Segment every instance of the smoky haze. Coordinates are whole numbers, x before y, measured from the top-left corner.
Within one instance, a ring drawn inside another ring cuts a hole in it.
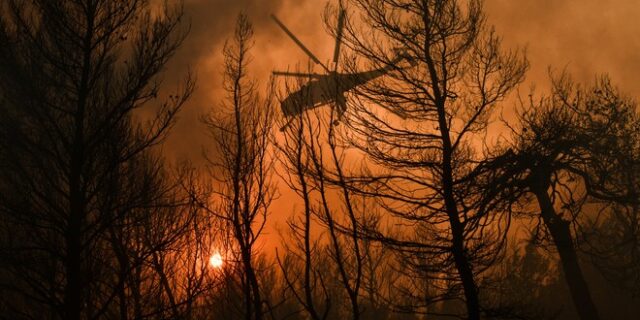
[[[608,1],[586,0],[582,1],[568,0],[557,1],[547,0],[523,0],[519,1],[499,0],[486,0],[485,7],[489,23],[495,25],[498,33],[505,39],[507,48],[519,45],[526,45],[531,67],[526,83],[533,82],[543,84],[547,79],[547,68],[562,69],[566,68],[578,81],[592,81],[596,74],[608,73],[614,82],[620,85],[622,90],[633,95],[640,93],[639,78],[637,71],[640,67],[640,59],[637,53],[640,49],[640,25],[636,22],[640,14],[640,3],[633,0],[616,0]]]
[[[170,158],[186,158],[197,163],[201,161],[201,149],[206,146],[207,135],[198,120],[199,116],[218,106],[223,97],[220,90],[222,69],[222,50],[225,40],[232,35],[235,19],[240,12],[247,13],[255,27],[255,44],[252,53],[252,73],[263,88],[271,70],[293,68],[298,63],[305,64],[307,60],[304,55],[270,19],[270,14],[274,13],[323,61],[329,59],[334,44],[323,27],[321,15],[327,2],[322,0],[185,0],[185,10],[191,25],[189,36],[169,67],[165,82],[169,85],[189,67],[197,75],[197,91],[182,112],[175,129],[164,148]],[[533,85],[542,90],[548,82],[548,69],[562,70],[567,69],[579,82],[590,82],[597,74],[608,73],[624,92],[634,95],[640,94],[640,56],[640,25],[636,22],[640,14],[640,3],[634,0],[613,0],[605,2],[594,0],[519,0],[487,0],[484,5],[488,21],[504,39],[506,48],[526,47],[531,67],[523,86],[525,91]]]
[[[308,63],[307,57],[269,17],[272,13],[277,15],[288,27],[321,61],[326,62],[332,55],[334,42],[326,32],[321,16],[327,1],[321,0],[185,0],[185,12],[192,26],[188,37],[175,58],[170,63],[165,82],[171,86],[189,67],[197,77],[197,90],[180,114],[176,125],[163,148],[168,159],[189,160],[197,166],[203,165],[203,150],[211,154],[216,152],[210,145],[210,138],[200,120],[201,116],[218,108],[225,97],[221,89],[223,65],[222,50],[226,39],[232,36],[236,18],[240,12],[246,12],[254,26],[255,41],[251,56],[250,75],[256,79],[261,89],[265,88],[272,70],[284,70]],[[640,24],[634,23],[634,17],[640,17],[640,4],[630,0],[612,0],[605,4],[597,0],[574,1],[528,0],[486,0],[484,5],[489,25],[495,26],[497,33],[503,38],[505,50],[525,47],[531,66],[520,89],[521,95],[533,88],[542,93],[548,88],[548,68],[558,71],[565,69],[579,82],[592,82],[598,74],[608,73],[615,84],[620,85],[623,91],[634,96],[640,93],[640,59],[637,54],[640,50]],[[283,187],[280,199],[273,204],[273,212],[277,213],[270,218],[269,229],[278,228],[291,211],[296,198]],[[514,99],[504,102],[504,115],[510,117]]]
[[[314,36],[326,36],[322,27],[319,14],[323,7],[322,1],[263,0],[186,0],[184,4],[185,13],[190,25],[190,33],[174,59],[170,62],[165,78],[165,83],[170,86],[190,68],[197,78],[197,88],[188,104],[181,112],[178,122],[165,146],[165,150],[170,158],[188,159],[196,163],[200,163],[202,147],[206,147],[207,136],[199,120],[200,116],[219,107],[220,102],[224,97],[221,87],[223,62],[222,51],[225,42],[232,34],[237,16],[242,12],[247,14],[253,24],[255,32],[255,41],[251,56],[251,76],[258,81],[261,88],[265,89],[271,70],[276,66],[286,67],[291,61],[302,61],[303,57],[285,35],[275,26],[270,17],[272,13],[282,17],[312,49],[318,49],[318,43],[311,41]]]
[[[197,89],[180,114],[176,125],[162,149],[169,160],[188,160],[197,166],[203,166],[203,150],[213,155],[210,138],[199,118],[208,112],[215,111],[225,97],[221,89],[223,65],[222,50],[226,39],[232,36],[236,18],[240,12],[246,12],[254,26],[255,41],[251,56],[250,75],[256,79],[261,89],[265,88],[272,70],[284,70],[308,63],[308,57],[271,21],[270,14],[276,14],[301,41],[324,63],[332,56],[334,42],[326,32],[321,16],[327,1],[321,0],[185,0],[185,12],[191,24],[190,33],[177,55],[170,63],[165,79],[168,85],[175,83],[189,67],[197,77]],[[640,4],[630,0],[612,0],[605,4],[597,0],[574,1],[528,0],[486,0],[484,5],[489,25],[495,26],[497,33],[503,38],[505,50],[525,47],[531,66],[520,89],[521,95],[534,88],[540,93],[547,89],[549,68],[558,71],[566,69],[579,82],[592,82],[598,74],[608,73],[614,83],[619,85],[621,90],[633,96],[640,94],[640,59],[637,53],[640,49],[640,24],[634,23],[636,17],[640,17]],[[277,244],[275,232],[295,206],[297,197],[282,186],[280,199],[273,203],[273,211],[268,228],[271,234],[265,240]],[[510,117],[515,99],[504,102],[504,115]]]

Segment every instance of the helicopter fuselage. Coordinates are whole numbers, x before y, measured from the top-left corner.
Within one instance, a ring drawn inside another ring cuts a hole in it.
[[[282,112],[287,117],[298,115],[307,110],[326,104],[333,104],[338,112],[338,121],[347,109],[345,93],[376,78],[384,75],[396,68],[396,64],[405,59],[410,61],[411,65],[415,65],[411,58],[400,50],[398,56],[385,67],[364,72],[350,73],[338,73],[337,69],[340,55],[340,47],[345,20],[345,11],[340,5],[336,35],[336,43],[334,49],[333,62],[335,67],[332,72],[274,15],[270,15],[275,22],[296,44],[299,48],[303,50],[312,61],[321,66],[329,73],[323,75],[312,73],[302,73],[274,71],[274,75],[308,78],[312,79],[297,90],[289,94],[281,103]],[[286,128],[292,119],[289,120],[282,129]]]
[[[300,89],[292,93],[281,102],[281,107],[285,116],[292,116],[313,108],[327,104],[333,103],[344,104],[344,93],[364,84],[389,72],[389,68],[382,68],[358,73],[339,73],[333,72],[310,81],[302,86]]]

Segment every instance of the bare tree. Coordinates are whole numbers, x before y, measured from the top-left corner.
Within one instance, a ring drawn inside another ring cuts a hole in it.
[[[158,75],[180,44],[185,34],[179,28],[182,12],[180,7],[162,6],[152,14],[147,1],[65,0],[24,2],[11,0],[2,2],[1,38],[9,44],[0,49],[0,90],[5,101],[2,112],[3,150],[7,156],[2,173],[3,188],[11,189],[10,195],[2,198],[2,213],[19,228],[11,234],[19,238],[22,232],[34,236],[23,239],[21,253],[28,259],[18,263],[26,266],[32,258],[42,263],[25,273],[23,296],[28,303],[44,304],[58,317],[69,319],[91,318],[99,315],[111,296],[101,296],[102,281],[100,251],[105,249],[99,240],[106,232],[102,197],[112,185],[113,172],[161,141],[172,125],[174,116],[188,98],[193,88],[193,83],[188,77],[175,94],[165,100],[158,97]],[[151,104],[158,105],[154,112],[142,114],[136,110]]]
[[[233,239],[231,257],[237,258],[245,311],[244,318],[249,319],[261,319],[265,317],[264,299],[266,295],[261,292],[259,274],[256,264],[256,244],[266,223],[268,209],[275,195],[275,186],[271,181],[273,159],[270,155],[270,134],[272,122],[272,98],[270,94],[262,100],[258,95],[256,83],[248,77],[249,53],[253,43],[253,29],[246,15],[242,14],[237,19],[235,31],[232,41],[226,43],[224,50],[225,61],[224,88],[228,95],[228,99],[220,110],[213,111],[204,120],[213,138],[216,154],[208,157],[211,168],[211,176],[218,182],[214,184],[214,201],[218,207],[210,209],[217,217],[223,219]]]
[[[306,152],[304,154],[308,159],[308,167],[304,168],[304,173],[312,184],[317,204],[312,211],[324,228],[328,231],[329,245],[326,251],[336,266],[340,284],[345,291],[346,297],[350,304],[350,314],[353,319],[360,319],[362,311],[359,305],[363,273],[364,253],[362,249],[358,232],[358,226],[366,221],[366,217],[361,211],[365,204],[358,205],[354,198],[353,192],[348,186],[345,175],[345,150],[337,145],[336,134],[333,125],[338,115],[331,112],[329,119],[325,122],[319,114],[315,113],[316,124],[309,118],[311,111],[307,116],[304,144]]]
[[[284,141],[278,145],[282,165],[286,168],[288,174],[283,175],[283,179],[290,189],[298,195],[304,204],[300,216],[296,215],[289,218],[288,223],[289,231],[283,236],[292,240],[283,244],[285,252],[283,257],[277,256],[284,281],[296,300],[302,307],[308,316],[314,320],[327,319],[332,307],[331,297],[327,289],[327,280],[321,272],[319,237],[315,238],[312,233],[314,213],[313,183],[308,174],[311,162],[308,152],[307,134],[311,134],[306,127],[313,125],[308,114],[301,113],[291,121],[285,134]],[[296,102],[303,104],[304,100]]]
[[[97,317],[114,317],[122,319],[167,318],[184,318],[192,315],[199,298],[214,282],[208,275],[208,250],[203,244],[212,242],[210,231],[214,229],[207,217],[190,202],[188,193],[184,192],[183,185],[192,183],[191,170],[180,169],[174,178],[159,158],[147,155],[129,161],[126,165],[110,172],[113,177],[107,193],[100,197],[103,215],[100,227],[106,231],[100,237],[100,256],[102,276],[112,281],[101,280],[100,296],[112,297],[113,303],[103,305]]]
[[[429,306],[438,301],[460,298],[466,306],[466,317],[479,320],[481,312],[476,276],[492,264],[502,247],[505,235],[501,227],[499,214],[489,214],[497,210],[497,204],[474,186],[475,168],[483,159],[484,141],[492,110],[523,78],[528,65],[519,53],[501,51],[499,38],[486,26],[480,1],[418,1],[354,0],[350,3],[357,8],[359,23],[347,23],[344,42],[374,68],[393,70],[388,76],[372,81],[358,90],[349,122],[352,143],[367,155],[370,165],[362,178],[352,180],[352,187],[375,199],[386,211],[391,221],[411,226],[399,238],[386,235],[380,230],[363,230],[363,236],[383,241],[408,253],[410,258],[422,256],[421,261],[405,264],[426,272],[422,275],[442,284],[430,287],[431,293],[423,293],[425,304],[421,312],[435,312]],[[411,62],[408,66],[398,63],[399,53]],[[362,63],[353,63],[350,70],[355,71]]]
[[[638,117],[634,102],[621,97],[606,78],[601,79],[593,88],[583,89],[575,86],[567,75],[554,79],[552,95],[539,101],[530,100],[530,104],[521,114],[521,127],[514,130],[515,137],[513,145],[500,158],[504,186],[493,186],[498,189],[506,188],[511,195],[511,200],[527,202],[527,194],[533,194],[537,205],[533,212],[542,222],[538,226],[539,237],[552,243],[559,256],[562,269],[577,312],[582,319],[599,319],[598,310],[593,300],[579,260],[579,244],[584,241],[586,223],[593,219],[599,221],[617,211],[610,209],[620,205],[637,205],[637,169],[638,123]]]

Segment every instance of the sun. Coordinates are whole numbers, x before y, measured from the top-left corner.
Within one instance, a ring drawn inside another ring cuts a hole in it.
[[[210,266],[217,269],[221,268],[223,264],[223,259],[220,253],[215,253],[210,257],[209,262]]]

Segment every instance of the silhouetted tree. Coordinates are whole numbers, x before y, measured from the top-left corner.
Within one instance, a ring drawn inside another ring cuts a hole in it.
[[[180,44],[185,34],[179,30],[182,12],[180,7],[159,6],[152,9],[147,1],[65,0],[27,2],[10,0],[1,2],[0,39],[9,44],[0,48],[0,92],[5,102],[2,106],[0,125],[2,132],[3,166],[0,179],[3,191],[0,207],[11,231],[7,236],[18,243],[15,267],[24,266],[18,291],[26,305],[19,312],[31,313],[46,306],[50,316],[68,319],[92,318],[99,316],[118,292],[102,293],[111,261],[102,261],[103,250],[109,247],[100,239],[109,234],[109,226],[119,214],[128,214],[132,211],[106,206],[105,195],[113,195],[115,174],[162,140],[173,123],[174,116],[187,99],[193,88],[193,82],[187,77],[178,92],[167,99],[158,98],[158,75]],[[158,105],[153,112],[142,112],[137,110],[152,104]],[[117,205],[135,207],[145,201]],[[35,309],[27,308],[34,305],[41,306]]]
[[[359,225],[371,221],[364,212],[365,204],[357,202],[347,183],[345,175],[345,149],[339,147],[334,124],[338,115],[331,112],[329,119],[325,121],[320,120],[314,131],[312,122],[306,122],[308,131],[306,153],[310,161],[306,173],[312,181],[314,188],[318,195],[318,207],[313,210],[319,221],[327,229],[330,244],[326,251],[334,263],[340,283],[346,294],[346,299],[350,302],[351,317],[358,320],[362,312],[359,305],[363,273],[364,253],[361,247],[360,238],[358,233]],[[323,119],[317,113],[315,119]]]
[[[603,219],[587,229],[589,233],[585,236],[587,243],[587,252],[591,256],[591,260],[604,276],[618,287],[623,289],[634,297],[638,297],[640,293],[640,213],[637,206],[628,206],[616,205],[610,208],[608,213]]]
[[[314,128],[309,114],[300,113],[290,124],[284,134],[284,141],[278,145],[281,163],[287,170],[287,174],[283,175],[283,179],[290,189],[298,195],[304,204],[299,216],[295,213],[287,220],[288,230],[282,235],[292,241],[283,241],[284,255],[277,257],[284,281],[296,300],[302,307],[304,312],[313,320],[327,319],[332,308],[332,298],[328,292],[326,275],[322,271],[323,260],[321,254],[320,237],[314,237],[312,229],[315,224],[313,220],[315,209],[313,180],[308,175],[312,162],[308,153],[316,150],[309,150],[308,135],[314,135],[313,131],[306,127]],[[286,93],[293,92],[288,87]],[[304,100],[296,103],[304,104]]]
[[[599,315],[579,261],[578,248],[585,236],[582,232],[589,217],[606,216],[617,211],[608,209],[611,205],[620,204],[636,205],[639,199],[637,193],[637,153],[639,120],[634,102],[620,96],[606,77],[602,79],[593,87],[586,89],[576,87],[568,77],[564,75],[554,80],[552,95],[539,101],[530,100],[530,105],[521,112],[521,127],[516,130],[513,144],[500,160],[506,189],[510,190],[513,200],[527,200],[527,194],[532,194],[537,204],[536,209],[532,209],[542,222],[538,229],[540,237],[551,242],[558,253],[562,270],[571,294],[576,310],[582,319],[598,319]]]
[[[265,317],[264,298],[269,295],[262,292],[256,262],[257,253],[256,244],[267,221],[267,212],[275,194],[275,186],[271,181],[273,162],[270,152],[270,138],[273,110],[271,94],[262,100],[258,95],[257,83],[248,77],[249,52],[253,44],[253,28],[246,15],[241,14],[238,18],[232,41],[225,44],[224,53],[225,60],[224,85],[228,98],[220,109],[213,111],[204,120],[213,139],[216,154],[208,157],[211,175],[215,181],[212,201],[217,205],[209,210],[223,221],[227,231],[231,236],[231,252],[226,253],[233,261],[237,261],[242,293],[244,301],[243,311],[245,319],[261,319]]]
[[[346,23],[345,42],[360,56],[365,57],[370,67],[391,69],[391,73],[367,84],[358,90],[349,122],[352,143],[365,153],[371,164],[363,179],[355,179],[353,187],[375,199],[386,211],[391,221],[412,226],[396,239],[376,230],[363,231],[363,236],[378,239],[406,252],[409,259],[405,266],[419,269],[425,277],[433,280],[431,288],[423,292],[421,312],[433,312],[428,306],[443,299],[460,299],[466,306],[466,317],[479,320],[481,313],[476,276],[490,265],[501,249],[505,235],[496,221],[500,221],[499,215],[487,214],[496,210],[496,205],[478,189],[473,187],[474,169],[483,159],[484,138],[493,108],[523,79],[528,63],[516,52],[503,52],[500,47],[500,39],[485,24],[480,1],[417,1],[355,0],[350,2],[361,14],[359,24]],[[397,63],[398,53],[411,62],[407,64]],[[354,63],[349,70],[354,72],[360,64]]]
[[[174,178],[165,168],[162,161],[156,157],[144,155],[130,160],[124,165],[110,173],[113,178],[106,194],[100,197],[104,220],[101,227],[106,231],[100,237],[99,259],[102,273],[95,277],[100,280],[100,296],[108,297],[114,295],[116,299],[102,307],[103,317],[124,319],[161,318],[184,318],[192,315],[198,298],[215,283],[208,275],[208,249],[204,244],[212,242],[210,230],[214,229],[207,217],[190,202],[188,194],[181,186],[192,181],[190,170],[181,169]]]

